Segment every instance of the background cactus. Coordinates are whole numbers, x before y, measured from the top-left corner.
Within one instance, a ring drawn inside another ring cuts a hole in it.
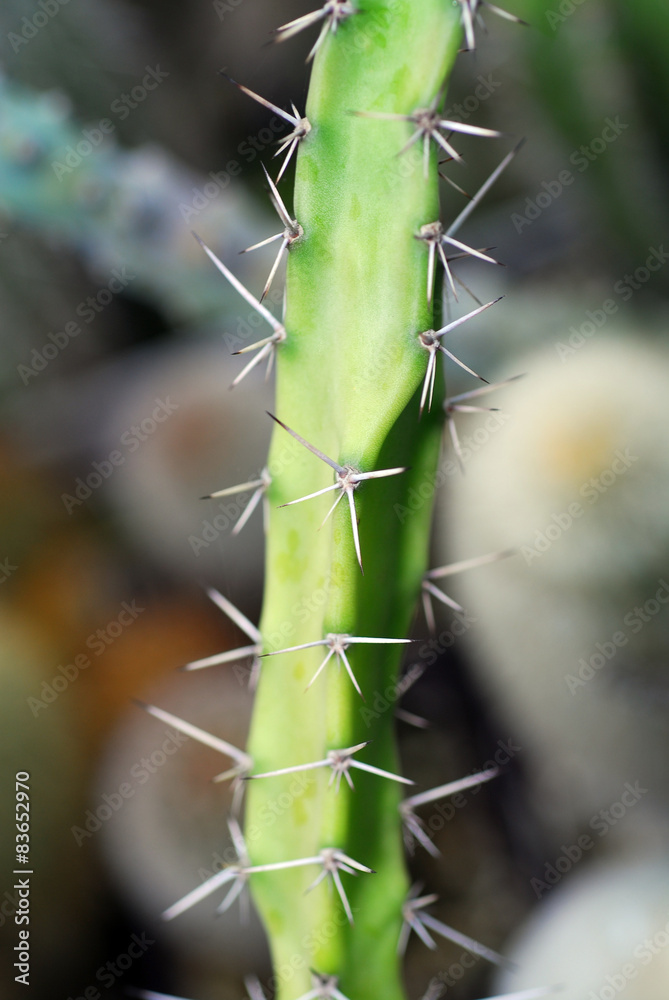
[[[306,107],[304,58],[324,21],[279,45],[261,47],[269,29],[312,8],[319,0],[229,2],[68,4],[17,49],[11,41],[55,3],[12,0],[0,12],[3,114],[0,141],[0,300],[4,317],[1,440],[4,521],[0,609],[28,649],[2,661],[0,686],[13,692],[2,714],[9,769],[33,772],[36,803],[56,795],[63,809],[40,809],[35,844],[44,850],[34,940],[41,958],[33,970],[35,996],[90,996],[106,963],[125,951],[132,932],[157,941],[104,995],[121,997],[128,983],[191,998],[239,997],[242,973],[254,968],[267,984],[271,973],[259,923],[240,921],[236,904],[218,920],[212,912],[242,881],[232,880],[174,921],[159,923],[159,914],[237,854],[227,842],[228,784],[210,787],[211,776],[238,763],[185,736],[180,750],[108,818],[109,806],[142,759],[157,754],[174,726],[139,712],[129,699],[139,698],[246,749],[249,661],[184,676],[172,668],[234,645],[257,645],[206,599],[203,578],[245,610],[255,636],[260,617],[262,535],[259,511],[232,537],[251,491],[201,502],[201,494],[262,477],[273,412],[317,446],[322,438],[276,406],[260,365],[234,392],[223,391],[255,356],[229,354],[262,336],[264,321],[224,280],[189,232],[192,228],[258,297],[285,229],[305,222],[290,189],[295,160],[277,186],[289,218],[276,225],[259,160],[279,182],[274,142],[297,127]],[[491,18],[489,37],[477,30],[476,53],[457,58],[444,103],[444,115],[532,136],[527,150],[462,229],[473,248],[495,244],[507,270],[469,260],[452,265],[486,303],[513,284],[507,303],[441,341],[487,378],[532,374],[506,394],[461,398],[482,385],[447,361],[450,424],[459,434],[464,478],[448,441],[437,470],[435,528],[448,540],[433,546],[431,566],[525,542],[511,532],[498,503],[503,491],[516,516],[531,498],[507,447],[533,472],[558,468],[544,435],[534,433],[535,454],[510,442],[538,429],[541,407],[556,420],[558,452],[581,454],[589,431],[571,422],[577,367],[615,329],[637,351],[666,337],[661,296],[668,269],[644,270],[651,248],[661,254],[666,208],[662,179],[665,12],[660,3],[507,1],[533,28],[525,31]],[[621,481],[620,497],[632,495],[633,531],[622,529],[605,496],[592,510],[600,544],[591,586],[584,590],[579,528],[528,567],[522,555],[442,583],[477,619],[461,638],[452,631],[453,611],[437,620],[452,645],[409,693],[404,706],[431,719],[430,731],[397,727],[402,772],[417,780],[404,803],[448,779],[484,769],[500,736],[524,747],[517,760],[461,811],[454,798],[417,807],[427,844],[445,854],[439,861],[418,846],[410,871],[441,896],[432,913],[488,943],[498,944],[532,904],[544,911],[532,887],[602,804],[607,810],[619,788],[655,768],[648,794],[603,843],[609,854],[614,835],[632,839],[649,804],[667,820],[661,744],[649,737],[651,715],[661,725],[666,616],[658,614],[589,684],[570,695],[563,677],[611,636],[630,608],[644,605],[664,578],[664,538],[634,502],[665,454],[658,438]],[[484,962],[449,969],[459,946],[446,941],[433,953],[413,934],[404,968],[408,994],[419,998],[436,970],[453,1000],[463,1000],[558,978],[517,952],[525,972],[489,986]],[[613,399],[632,420],[662,427],[648,408],[664,397],[636,387],[631,365],[617,383],[595,354],[579,399],[595,427]],[[17,367],[53,341],[88,296],[95,296],[123,265],[138,276],[58,357],[26,383]],[[61,182],[49,162],[94,134],[120,94],[130,92],[158,64],[168,77]],[[60,498],[106,462],[129,426],[140,424],[166,395],[179,404],[175,414],[73,509]],[[146,611],[53,702],[65,669],[133,598]],[[471,192],[505,155],[506,142],[454,139],[472,169],[447,164],[444,172]],[[564,953],[577,983],[576,944],[599,966],[573,990],[596,993],[619,966],[620,936],[608,959],[567,915],[572,935]],[[401,476],[362,484],[355,494],[366,582],[371,572],[367,503],[402,485]],[[552,671],[571,703],[591,706],[560,721],[549,698],[551,731],[530,699]],[[252,784],[272,808],[315,776],[327,781],[326,766]],[[371,698],[351,645],[353,668],[368,701],[356,703],[371,732],[377,711],[392,714],[394,684]],[[221,66],[282,109],[297,105],[292,124],[216,76]],[[548,392],[537,358],[540,344],[565,373],[563,402]],[[393,160],[388,194],[399,200],[407,172],[423,172],[412,150]],[[644,904],[622,889],[610,897],[606,927]],[[636,534],[649,585],[618,560]],[[485,493],[499,536],[477,525],[471,495]],[[595,849],[550,892],[550,903],[587,874]],[[626,736],[612,755],[610,680]],[[305,698],[339,671],[355,693],[342,662],[333,656]],[[467,201],[444,187],[444,229]],[[606,119],[628,126],[599,156]],[[282,283],[276,278],[266,303],[281,324]],[[550,570],[559,564],[568,601],[553,600]],[[298,613],[319,615],[330,588],[322,587]],[[274,233],[276,246],[237,258],[237,251]],[[400,145],[412,134],[402,123],[367,119],[359,123],[398,130]],[[330,486],[335,476],[304,450],[302,460]],[[516,697],[499,664],[503,650],[524,696]],[[318,499],[279,511],[267,500],[272,521],[319,504]],[[12,994],[12,933],[0,970]],[[589,743],[572,769],[577,726],[581,721]],[[476,466],[494,459],[493,486],[482,486]],[[292,670],[293,657],[269,657],[262,668]],[[379,876],[340,874],[345,891]],[[554,797],[543,776],[573,775]],[[531,788],[537,819],[530,819],[518,794]],[[461,412],[478,404],[505,407],[497,414]],[[6,884],[0,925],[12,932]],[[332,911],[345,929],[345,907],[334,895]],[[362,765],[373,759],[373,742],[354,757]],[[292,268],[310,238],[289,248]],[[417,243],[428,265],[437,243]],[[324,44],[341,43],[351,17]],[[583,172],[582,145],[598,156]],[[409,447],[389,467],[414,461]],[[422,619],[407,633],[423,639]],[[565,169],[575,181],[559,193]],[[423,499],[407,489],[410,510]],[[543,608],[559,631],[546,631]],[[366,652],[400,653],[381,644]],[[601,309],[612,298],[619,317]],[[67,735],[67,760],[56,743]],[[280,648],[298,639],[275,636]]]

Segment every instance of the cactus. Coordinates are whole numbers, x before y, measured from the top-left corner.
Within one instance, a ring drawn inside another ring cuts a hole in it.
[[[399,958],[412,929],[432,948],[437,933],[498,964],[502,958],[424,912],[433,898],[410,890],[402,853],[402,830],[432,848],[414,811],[423,803],[495,776],[489,771],[402,801],[402,785],[412,783],[398,774],[393,712],[378,710],[378,694],[400,689],[399,670],[420,593],[432,619],[431,597],[454,606],[435,582],[450,573],[449,566],[427,572],[431,502],[409,512],[409,498],[434,481],[445,424],[477,391],[446,400],[442,379],[437,377],[440,353],[481,379],[449,350],[450,333],[494,303],[485,303],[443,326],[435,286],[437,256],[454,294],[453,255],[495,259],[457,240],[453,234],[509,158],[447,229],[438,216],[439,155],[460,161],[456,135],[499,136],[490,129],[444,120],[441,111],[448,76],[464,38],[471,49],[482,4],[473,0],[327,0],[321,8],[278,29],[277,41],[286,41],[303,29],[317,29],[306,114],[284,112],[242,85],[240,90],[283,116],[292,130],[279,148],[284,157],[276,183],[266,171],[271,199],[285,229],[263,242],[280,241],[280,248],[261,299],[248,291],[210,248],[202,245],[215,266],[267,323],[267,335],[243,351],[251,354],[235,383],[261,362],[277,366],[275,415],[267,471],[240,489],[254,488],[253,506],[265,499],[268,530],[263,614],[258,629],[218,593],[210,596],[248,635],[252,645],[187,665],[194,670],[250,656],[256,700],[248,747],[244,752],[150,706],[149,710],[230,757],[235,793],[230,829],[238,860],[173,905],[164,916],[171,919],[212,893],[224,894],[219,909],[227,909],[249,885],[268,932],[275,969],[274,988],[279,999],[403,997]],[[285,314],[280,321],[261,302],[284,254],[287,258]],[[276,186],[295,155],[294,218]],[[245,791],[245,834],[237,820]]]

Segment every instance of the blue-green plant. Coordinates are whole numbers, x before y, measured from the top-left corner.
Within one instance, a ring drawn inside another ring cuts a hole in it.
[[[439,160],[460,160],[457,135],[499,136],[490,129],[445,119],[441,109],[450,72],[465,35],[471,49],[482,4],[474,0],[327,0],[323,7],[278,29],[277,40],[284,41],[305,28],[318,27],[305,117],[279,109],[243,86],[244,92],[284,117],[292,128],[279,150],[287,158],[297,154],[292,214],[267,171],[271,198],[282,222],[278,260],[287,256],[286,306],[279,320],[208,247],[203,247],[217,268],[267,323],[267,336],[243,348],[251,354],[236,383],[260,362],[276,363],[276,400],[267,470],[241,488],[254,490],[252,504],[266,500],[267,545],[264,605],[258,629],[215,591],[210,596],[249,636],[250,645],[188,665],[193,670],[251,656],[256,708],[245,752],[152,707],[150,711],[222,751],[234,764],[226,774],[236,782],[233,812],[238,812],[246,789],[244,835],[236,814],[229,825],[238,859],[168,909],[169,919],[218,890],[228,888],[219,909],[227,909],[248,883],[268,933],[275,968],[274,987],[280,1000],[317,997],[399,1000],[403,995],[399,958],[412,928],[432,948],[434,933],[449,937],[479,955],[498,963],[502,957],[434,919],[424,908],[435,899],[410,890],[402,849],[402,832],[434,850],[414,810],[463,786],[457,782],[402,801],[404,778],[398,774],[393,711],[373,709],[378,693],[404,689],[398,673],[419,597],[452,603],[436,583],[452,569],[427,570],[432,494],[445,423],[490,386],[447,400],[438,368],[444,355],[480,379],[447,348],[450,333],[494,303],[480,303],[459,318],[443,324],[434,275],[440,262],[452,294],[457,291],[452,259],[465,254],[495,260],[455,238],[457,229],[508,160],[509,156],[451,226],[439,220]],[[465,787],[492,779],[494,769],[465,779]]]

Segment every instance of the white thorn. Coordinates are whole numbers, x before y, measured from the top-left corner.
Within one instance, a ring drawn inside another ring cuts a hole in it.
[[[441,799],[465,790],[471,787],[475,787],[485,783],[496,777],[500,772],[499,768],[494,767],[424,792],[406,798],[400,805],[400,812],[411,810],[423,804]]]
[[[284,328],[269,311],[264,307],[260,301],[256,299],[200,238],[196,233],[192,234],[205,251],[216,267],[226,278],[229,282],[238,292],[269,324],[273,329],[277,333],[281,331],[285,334]]]
[[[173,919],[192,907],[232,879],[239,877],[239,871],[234,868],[227,868],[217,873],[195,889],[191,891],[162,913],[162,919],[168,921]]]
[[[184,665],[182,669],[189,672],[227,663],[250,656],[257,656],[261,653],[262,647],[258,644],[242,647],[190,662]]]
[[[206,589],[208,597],[256,644],[260,644],[262,640],[261,634],[257,627],[223,595],[219,591],[211,587]]]
[[[479,189],[445,232],[445,236],[452,236],[473,211],[504,170],[515,157],[524,143],[524,138],[514,148],[500,163],[491,174]]]
[[[198,727],[178,717],[155,706],[138,701],[135,703],[150,714],[201,743],[230,757],[240,765],[248,767],[253,763],[250,756],[226,741],[210,734]]]

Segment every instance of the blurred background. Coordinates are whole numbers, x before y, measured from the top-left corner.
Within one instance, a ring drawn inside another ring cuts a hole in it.
[[[248,497],[198,498],[257,478],[265,461],[272,390],[259,368],[229,392],[244,362],[230,354],[255,335],[255,317],[212,267],[190,233],[194,229],[257,294],[273,261],[271,249],[240,257],[237,252],[277,231],[260,171],[283,132],[278,119],[221,78],[221,69],[281,107],[305,107],[309,36],[268,46],[271,29],[313,8],[306,0],[162,0],[5,0],[0,15],[0,611],[3,641],[0,653],[0,818],[11,834],[0,851],[0,971],[7,997],[25,995],[14,981],[13,789],[16,772],[31,773],[31,998],[122,997],[131,986],[203,1000],[242,996],[244,973],[270,974],[258,923],[240,926],[237,910],[214,921],[212,902],[165,926],[159,912],[225,861],[229,788],[212,782],[221,757],[139,710],[130,699],[149,700],[243,747],[251,703],[244,673],[223,666],[185,678],[175,667],[247,641],[207,600],[202,585],[214,585],[257,622],[262,594],[261,510],[237,536],[231,533]],[[441,896],[435,915],[519,960],[522,972],[500,980],[446,941],[434,955],[412,941],[406,979],[413,999],[435,978],[455,1000],[544,983],[567,982],[566,1000],[625,995],[632,1000],[666,1000],[669,981],[668,748],[669,456],[668,301],[669,7],[661,0],[507,0],[506,9],[530,23],[521,28],[484,9],[475,53],[461,54],[446,104],[448,117],[502,130],[502,140],[461,139],[467,166],[445,164],[447,175],[472,195],[522,135],[528,141],[458,234],[473,247],[491,247],[504,269],[473,260],[458,262],[458,277],[482,302],[504,293],[504,302],[458,333],[450,348],[491,382],[525,374],[524,379],[468,403],[501,410],[451,414],[460,442],[463,475],[446,432],[436,499],[433,567],[513,547],[515,556],[443,582],[468,611],[465,620],[438,606],[439,658],[406,696],[404,708],[429,720],[425,730],[398,723],[404,770],[427,789],[506,757],[502,776],[456,806],[427,809],[423,817],[441,859],[416,848],[411,872]],[[453,219],[467,200],[445,183],[442,219]],[[462,369],[446,367],[449,396],[473,389]],[[461,285],[452,314],[474,307]],[[289,205],[292,165],[282,189]]]

